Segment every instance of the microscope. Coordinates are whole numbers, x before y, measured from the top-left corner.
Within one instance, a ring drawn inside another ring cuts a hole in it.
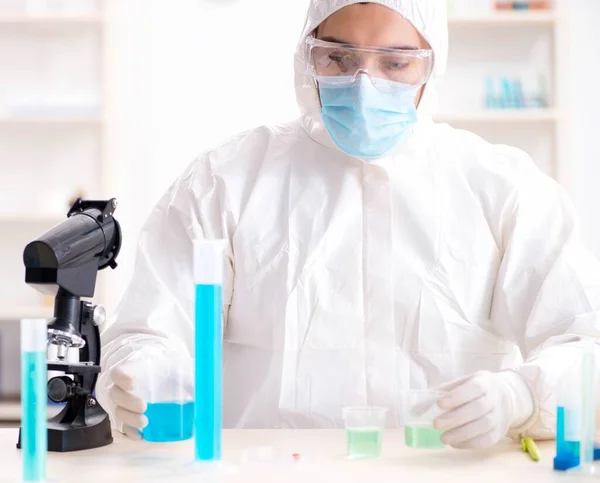
[[[102,307],[80,299],[93,297],[98,271],[107,267],[116,268],[116,259],[121,246],[121,229],[113,214],[117,206],[116,198],[105,201],[85,201],[79,198],[68,212],[67,219],[45,233],[25,247],[23,258],[25,266],[25,282],[40,292],[55,297],[54,314],[48,325],[48,345],[56,346],[57,360],[48,360],[47,369],[65,374],[48,380],[47,391],[49,399],[57,403],[67,403],[61,412],[48,421],[48,451],[65,452],[90,449],[107,445],[113,442],[109,417],[95,397],[94,390],[101,369],[100,365],[101,349],[99,327],[105,320],[106,316]],[[78,349],[80,362],[69,362],[67,356],[69,349]],[[17,446],[21,448],[21,430]]]

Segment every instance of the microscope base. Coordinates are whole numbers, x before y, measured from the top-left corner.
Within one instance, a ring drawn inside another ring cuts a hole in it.
[[[88,408],[85,414],[85,423],[78,418],[74,421],[65,421],[65,416],[69,416],[68,406],[59,414],[48,421],[48,451],[55,452],[68,452],[92,449],[108,445],[113,442],[110,420],[107,414],[99,404],[95,408]],[[21,448],[21,430],[20,428],[17,448]]]
[[[113,442],[109,418],[107,416],[106,419],[99,423],[91,426],[75,427],[62,427],[64,425],[48,422],[48,451],[57,452],[67,452],[92,449],[108,445]]]

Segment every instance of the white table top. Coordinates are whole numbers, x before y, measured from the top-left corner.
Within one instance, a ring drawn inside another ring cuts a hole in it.
[[[485,451],[433,450],[415,450],[404,446],[402,432],[391,430],[384,433],[383,456],[376,460],[345,460],[345,433],[340,430],[230,430],[223,433],[223,457],[231,472],[220,472],[217,478],[210,478],[211,474],[182,473],[193,458],[193,441],[164,444],[133,442],[116,433],[114,443],[106,447],[89,451],[66,453],[50,453],[48,461],[49,482],[124,483],[154,481],[178,482],[183,481],[264,482],[332,482],[348,483],[357,482],[388,482],[501,483],[529,482],[534,483],[583,481],[579,478],[553,471],[554,443],[539,444],[542,460],[536,464],[516,445],[506,445]],[[0,482],[19,482],[21,473],[20,450],[16,449],[18,429],[0,429]],[[300,453],[300,460],[295,462],[291,456],[295,453]]]

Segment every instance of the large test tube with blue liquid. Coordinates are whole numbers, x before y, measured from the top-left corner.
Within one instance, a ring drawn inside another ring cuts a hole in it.
[[[43,319],[23,319],[20,327],[21,337],[21,390],[22,424],[21,439],[23,474],[23,481],[30,482],[46,482],[47,438],[47,369],[46,360],[47,338],[47,321]]]
[[[195,455],[196,462],[217,461],[221,459],[222,409],[222,296],[224,239],[213,241],[194,241],[195,311],[195,402],[194,425]]]

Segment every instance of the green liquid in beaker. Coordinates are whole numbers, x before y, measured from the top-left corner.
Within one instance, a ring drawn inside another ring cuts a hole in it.
[[[410,447],[428,449],[438,449],[445,448],[441,441],[442,431],[437,430],[431,426],[415,425],[407,425],[405,428],[405,444]]]
[[[348,457],[353,458],[375,458],[381,456],[383,430],[379,428],[347,428],[347,435]]]

